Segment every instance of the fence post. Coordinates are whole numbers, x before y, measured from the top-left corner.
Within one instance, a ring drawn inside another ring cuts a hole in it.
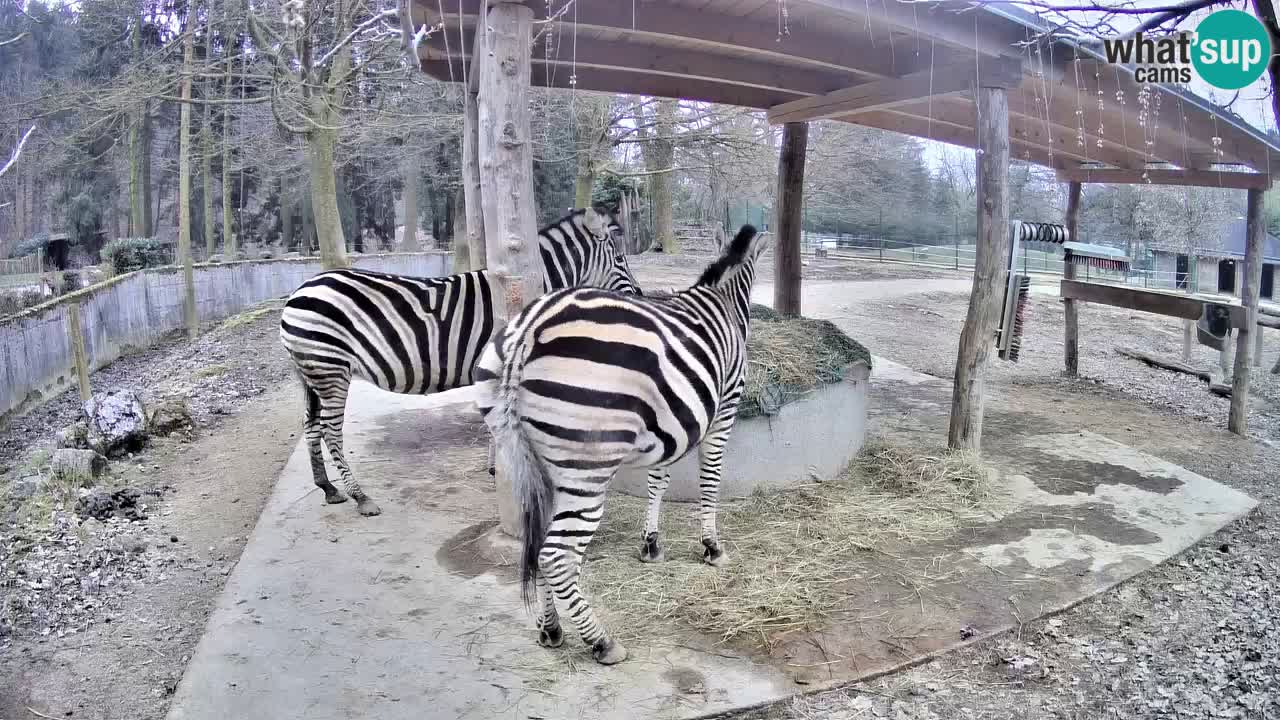
[[[73,303],[67,306],[67,321],[69,336],[72,347],[80,394],[82,401],[88,401],[92,396],[92,392],[89,379],[89,371],[79,303]]]
[[[884,245],[885,241],[882,236],[878,238],[879,244],[879,258],[880,262],[884,262]]]

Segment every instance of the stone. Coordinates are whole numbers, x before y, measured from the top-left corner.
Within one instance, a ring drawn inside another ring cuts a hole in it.
[[[28,499],[39,493],[47,485],[47,480],[43,477],[38,475],[24,477],[20,479],[13,485],[12,490],[13,495],[20,499]]]
[[[147,415],[145,407],[137,394],[131,391],[111,391],[104,393],[96,393],[83,407],[89,429],[88,442],[92,449],[108,457],[118,457],[140,450],[145,444],[147,437]]]
[[[153,435],[165,435],[193,428],[194,422],[186,398],[180,397],[170,397],[160,401],[148,410],[148,432]]]
[[[223,254],[213,254],[208,258],[207,262],[211,264],[219,264],[225,261]]]
[[[83,487],[91,487],[106,471],[109,464],[106,457],[92,449],[82,449],[62,448],[55,451],[50,463],[53,476],[63,482]]]
[[[82,420],[68,425],[58,432],[55,437],[56,447],[60,448],[89,449],[89,425]]]

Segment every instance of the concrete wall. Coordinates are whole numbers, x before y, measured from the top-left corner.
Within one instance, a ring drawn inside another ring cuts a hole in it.
[[[127,273],[0,321],[0,418],[64,391],[75,383],[74,362],[68,332],[67,307],[79,303],[90,369],[103,368],[130,350],[148,347],[163,336],[183,326],[182,273],[175,267]],[[198,316],[202,322],[219,320],[265,300],[285,297],[304,281],[323,270],[317,257],[196,265],[194,277]],[[436,277],[448,274],[452,266],[451,254],[443,252],[355,256],[352,263],[356,268],[424,277]]]
[[[746,497],[758,489],[774,489],[814,482],[812,478],[830,479],[842,473],[864,445],[866,431],[868,367],[863,363],[854,363],[846,370],[843,382],[820,387],[803,399],[784,405],[778,414],[772,417],[760,416],[738,419],[725,450],[720,491],[721,500]],[[698,450],[694,450],[670,468],[671,482],[664,499],[679,502],[695,502],[699,499]],[[642,469],[624,469],[613,479],[612,486],[627,495],[647,498],[647,471]]]

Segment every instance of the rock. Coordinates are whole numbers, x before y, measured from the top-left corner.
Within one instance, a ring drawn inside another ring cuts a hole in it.
[[[113,391],[105,393],[96,393],[83,407],[89,429],[88,441],[91,448],[108,457],[116,457],[140,450],[147,440],[147,412],[141,400],[133,391]]]
[[[12,492],[15,497],[22,499],[27,499],[32,497],[41,491],[47,483],[44,477],[37,475],[20,478],[13,486]]]
[[[141,494],[137,489],[129,487],[112,490],[96,488],[79,498],[75,512],[82,517],[104,520],[114,516],[127,520],[146,520],[146,513],[140,504]]]
[[[55,451],[51,460],[51,471],[60,481],[82,487],[90,487],[108,468],[108,459],[94,450],[84,449],[61,448]]]
[[[225,261],[223,254],[213,254],[208,258],[207,262],[211,264],[219,264]]]
[[[170,434],[180,430],[186,430],[194,427],[193,419],[186,399],[182,397],[173,397],[163,399],[153,407],[148,409],[148,420],[147,427],[150,434],[157,435]]]
[[[89,449],[89,427],[87,423],[81,420],[66,426],[56,434],[56,446],[60,448]]]

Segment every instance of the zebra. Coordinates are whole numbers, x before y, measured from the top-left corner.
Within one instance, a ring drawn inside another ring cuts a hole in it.
[[[538,595],[537,623],[540,645],[557,648],[564,640],[555,600],[565,606],[577,631],[601,665],[624,661],[628,652],[600,624],[578,586],[581,560],[602,518],[606,487],[620,467],[649,467],[647,513],[640,559],[648,563],[663,560],[657,526],[662,497],[670,481],[667,468],[700,444],[700,510],[704,561],[718,567],[728,559],[717,533],[716,514],[723,455],[742,395],[749,328],[749,301],[756,261],[765,245],[753,226],[745,225],[691,287],[667,298],[630,297],[599,289],[571,289],[544,295],[529,306],[485,349],[476,368],[477,406],[491,431],[500,462],[509,469],[523,527],[521,571],[523,596],[528,607]]]
[[[280,321],[281,340],[293,360],[304,391],[304,426],[314,483],[324,491],[325,502],[336,505],[354,497],[360,515],[375,516],[382,511],[355,480],[343,451],[343,429],[346,401],[353,374],[391,393],[429,394],[472,384],[475,361],[495,331],[494,304],[503,300],[496,274],[483,270],[440,278],[426,279],[352,269],[322,272],[301,285],[287,300]],[[610,212],[599,207],[575,211],[538,232],[539,248],[544,270],[544,285],[548,290],[594,284],[627,295],[641,292],[623,254],[616,251],[612,238],[622,230]],[[321,446],[323,436],[347,496],[328,480]]]

